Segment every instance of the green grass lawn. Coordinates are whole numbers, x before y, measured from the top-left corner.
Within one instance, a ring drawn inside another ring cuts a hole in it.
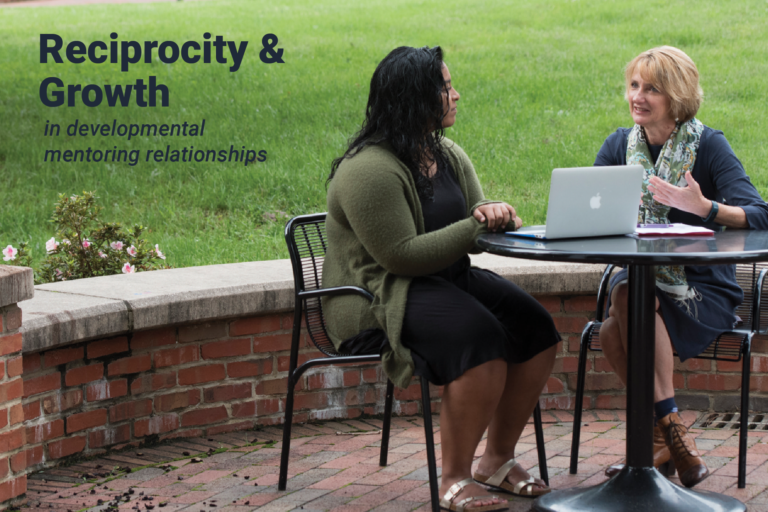
[[[544,222],[550,171],[554,167],[591,165],[604,139],[618,127],[632,125],[623,93],[623,66],[641,51],[663,44],[678,46],[692,57],[700,69],[705,100],[698,117],[705,124],[723,130],[763,197],[768,194],[766,104],[768,57],[765,1],[692,0],[673,2],[648,0],[644,2],[564,0],[540,1],[376,0],[365,2],[323,0],[274,2],[218,1],[6,9],[0,10],[0,247],[27,239],[38,258],[54,231],[48,221],[58,193],[72,194],[94,189],[102,199],[105,220],[150,226],[149,239],[164,249],[170,264],[178,267],[288,257],[282,237],[283,219],[272,220],[264,214],[282,212],[293,215],[325,210],[325,182],[332,159],[340,154],[362,120],[370,77],[377,63],[396,45],[442,45],[460,98],[457,124],[446,132],[471,156],[488,197],[509,201],[528,224]],[[39,33],[58,33],[67,42],[109,41],[109,32],[118,31],[120,40],[203,41],[203,32],[250,44],[238,73],[218,64],[135,64],[123,74],[117,64],[39,64]],[[128,84],[151,75],[170,89],[170,107],[45,107],[37,90],[44,77],[58,76],[67,84]],[[268,151],[267,161],[246,166],[234,163],[43,163],[45,149],[161,149],[167,146],[219,149],[234,147]],[[150,123],[197,122],[206,119],[205,137],[189,138],[48,137],[42,136],[46,120],[65,127],[76,120],[89,123]],[[263,34],[278,34],[286,65],[264,65],[258,58]]]

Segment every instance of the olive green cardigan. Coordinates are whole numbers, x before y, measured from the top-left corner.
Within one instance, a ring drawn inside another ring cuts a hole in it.
[[[372,303],[357,294],[323,298],[322,302],[329,334],[336,348],[346,339],[368,328],[382,328],[386,333],[391,347],[382,354],[384,371],[395,385],[404,388],[408,386],[415,369],[409,350],[400,343],[401,332],[409,286],[413,277],[428,275],[444,269],[469,252],[476,252],[475,237],[487,231],[486,227],[471,215],[477,206],[486,203],[480,184],[469,158],[460,147],[448,139],[444,139],[443,144],[468,206],[465,219],[439,230],[425,234],[422,209],[411,172],[393,153],[381,145],[367,147],[352,158],[343,160],[328,188],[326,225],[328,245],[322,276],[323,287],[354,285],[370,291],[375,297]]]

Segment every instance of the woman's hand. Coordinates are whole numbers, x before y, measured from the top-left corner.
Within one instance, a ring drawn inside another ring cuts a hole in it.
[[[704,218],[708,217],[712,208],[712,201],[704,197],[697,182],[693,179],[690,171],[685,174],[688,187],[677,187],[666,182],[657,177],[651,177],[648,188],[655,200],[661,203],[698,216]],[[720,225],[735,228],[749,228],[749,224],[744,210],[739,207],[719,203],[719,210],[713,221]]]
[[[690,171],[687,171],[685,177],[688,187],[679,187],[671,184],[655,176],[650,178],[648,189],[653,195],[653,198],[659,203],[702,217],[708,217],[712,207],[711,201],[702,194],[700,187],[696,181],[694,180]]]
[[[495,231],[499,229],[505,229],[510,220],[514,220],[516,228],[522,227],[522,220],[517,216],[514,208],[506,203],[501,202],[499,203],[492,203],[484,204],[476,208],[472,215],[480,222],[485,224],[487,220],[487,226],[490,231]]]

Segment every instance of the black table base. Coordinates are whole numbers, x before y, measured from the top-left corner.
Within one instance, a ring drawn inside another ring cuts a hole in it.
[[[734,498],[706,491],[698,492],[673,484],[653,468],[653,416],[656,308],[655,303],[655,267],[651,265],[630,265],[628,270],[629,286],[628,308],[629,312],[627,398],[627,464],[623,471],[609,481],[592,487],[555,491],[535,500],[534,511],[571,511],[609,512],[624,511],[652,512],[673,511],[716,512],[745,511],[746,506]]]
[[[632,468],[627,466],[617,475],[607,482],[587,488],[575,488],[553,492],[538,498],[534,503],[533,510],[543,512],[620,512],[654,512],[677,511],[710,512],[727,512],[746,511],[746,506],[736,499],[712,492],[690,490],[672,483],[653,468]]]
[[[768,230],[750,231],[729,229],[705,240],[668,237],[641,239],[622,237],[587,238],[535,241],[520,239],[503,234],[483,234],[478,237],[477,245],[490,253],[536,260],[628,265],[629,294],[628,299],[627,451],[626,468],[611,480],[595,487],[554,491],[535,500],[534,511],[642,511],[655,512],[668,511],[703,512],[742,511],[747,509],[738,500],[711,492],[689,490],[671,483],[653,468],[653,418],[655,351],[656,294],[655,265],[708,265],[768,261]]]

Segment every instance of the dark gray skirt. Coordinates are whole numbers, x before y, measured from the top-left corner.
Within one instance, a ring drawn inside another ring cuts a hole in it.
[[[656,295],[659,301],[661,313],[674,348],[681,361],[694,357],[702,353],[719,335],[732,329],[737,323],[735,309],[743,300],[743,293],[735,280],[735,266],[731,265],[703,266],[685,266],[687,282],[700,294],[701,300],[691,300],[690,314],[664,291],[656,287]],[[622,269],[610,279],[610,294],[617,284],[627,279],[627,269]]]

